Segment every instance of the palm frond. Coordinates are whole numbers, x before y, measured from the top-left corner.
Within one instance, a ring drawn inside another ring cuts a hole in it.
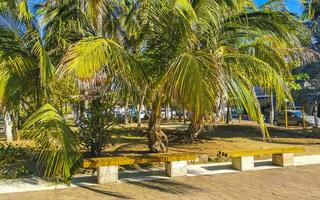
[[[72,46],[70,48],[64,57],[60,67],[58,70],[58,74],[61,76],[67,73],[74,74],[78,79],[86,80],[94,78],[96,74],[102,70],[108,75],[117,73],[122,75],[129,80],[136,81],[144,81],[144,74],[143,70],[136,60],[124,51],[124,49],[118,44],[110,39],[93,37],[84,39]]]
[[[61,115],[58,110],[49,104],[45,104],[29,117],[23,126],[24,131],[22,135],[25,139],[30,139],[38,145],[37,160],[38,166],[40,170],[46,177],[69,181],[72,175],[80,164],[81,156],[77,147],[77,142],[75,138],[75,135],[68,125],[65,119]]]
[[[193,111],[194,116],[196,121],[205,111],[211,111],[216,99],[217,94],[223,90],[223,82],[224,77],[221,70],[221,66],[219,62],[219,56],[215,56],[209,53],[201,51],[196,51],[192,52],[187,52],[180,55],[175,59],[172,62],[163,80],[165,85],[165,91],[169,92],[171,97],[179,97],[189,104],[189,109]]]
[[[30,21],[33,16],[31,12],[29,11],[28,4],[27,0],[21,0],[20,4],[19,5],[19,17],[25,19],[26,21]]]

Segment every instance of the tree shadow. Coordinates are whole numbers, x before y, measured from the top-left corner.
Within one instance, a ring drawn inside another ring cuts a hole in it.
[[[242,124],[227,124],[225,125],[215,125],[213,129],[209,131],[205,132],[204,132],[200,135],[204,138],[208,138],[209,139],[213,137],[230,138],[235,137],[256,138],[261,138],[261,134],[259,126],[246,125]],[[306,130],[299,128],[289,129],[282,127],[268,127],[269,132],[271,136],[277,138],[277,137],[286,138],[319,138],[318,134],[311,133],[310,130]]]
[[[231,164],[227,164],[225,165],[209,166],[203,166],[202,168],[208,171],[212,171],[223,170],[233,170],[233,168]]]
[[[292,141],[282,141],[272,140],[272,143],[275,144],[281,144],[296,145],[300,145],[304,146],[306,145],[311,146],[316,145],[314,146],[320,145],[320,142],[317,142],[313,143],[315,142],[309,143],[306,142],[304,143]]]
[[[130,153],[137,154],[145,154],[150,153],[150,151],[136,150],[138,151],[132,150],[124,150],[124,149],[136,146],[138,144],[146,144],[146,143],[140,140],[141,141],[137,141],[126,144],[121,145],[114,150],[113,153],[114,154],[116,155],[121,154],[126,154]]]
[[[144,188],[152,190],[156,190],[161,192],[179,195],[180,194],[186,194],[191,192],[192,191],[201,191],[203,190],[199,188],[188,184],[178,182],[170,180],[152,180],[154,181],[136,182],[131,182],[127,183],[130,184]]]
[[[254,165],[255,167],[270,166],[274,166],[272,161],[261,161],[259,162],[255,162]]]
[[[139,128],[122,128],[120,129],[112,129],[111,131],[113,136],[114,135],[118,136],[135,137],[144,137],[146,133],[146,130],[142,128],[141,129]]]
[[[87,190],[100,194],[112,197],[122,199],[134,199],[130,197],[129,196],[123,195],[119,193],[108,191],[103,188],[99,188],[98,186],[88,186],[81,184],[74,184],[81,188]]]

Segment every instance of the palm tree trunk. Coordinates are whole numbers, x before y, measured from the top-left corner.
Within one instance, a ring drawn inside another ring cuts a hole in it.
[[[20,136],[18,131],[19,129],[19,110],[15,110],[13,115],[12,124],[14,139],[14,140],[19,141],[20,141]]]
[[[166,121],[169,121],[170,119],[170,106],[168,102],[165,108],[165,117]]]
[[[314,126],[315,130],[318,130],[319,123],[318,120],[318,103],[319,102],[315,101],[314,112],[314,124],[315,128]]]
[[[197,119],[193,116],[191,120],[191,122],[187,131],[188,136],[191,144],[193,142],[196,140],[198,140],[199,135],[203,129],[204,125],[204,116],[202,116],[198,119]]]
[[[215,103],[216,107],[215,113],[216,113],[215,119],[214,119],[216,124],[217,123],[224,122],[225,120],[225,102],[223,96],[219,94]]]
[[[183,118],[184,124],[187,124],[187,111],[183,106]]]
[[[228,125],[231,121],[230,116],[230,107],[231,106],[227,105],[227,117],[226,122]]]
[[[128,123],[128,108],[129,100],[127,97],[125,101],[124,114],[124,124],[127,125]]]
[[[160,128],[161,116],[161,98],[157,97],[156,101],[152,104],[152,111],[148,126],[149,127],[148,138],[148,144],[150,151],[156,153],[160,153],[167,152],[168,150],[168,140],[164,132],[160,130],[162,129]]]
[[[145,88],[145,89],[142,96],[139,107],[138,108],[138,127],[141,127],[141,116],[142,106],[144,105],[144,101],[146,93],[147,88]]]
[[[138,127],[140,127],[141,125],[141,106],[142,108],[141,104],[139,104],[137,105],[136,116]],[[139,125],[140,123],[140,126]]]
[[[182,117],[181,113],[182,113],[180,108],[176,111],[178,112],[179,122],[182,122]]]
[[[5,125],[5,130],[4,128],[5,134],[5,138],[7,143],[9,143],[13,142],[13,138],[12,123],[11,117],[10,113],[6,112],[5,115],[4,119]]]
[[[170,119],[176,120],[175,119],[175,117],[173,113],[173,109],[171,107],[170,112]]]

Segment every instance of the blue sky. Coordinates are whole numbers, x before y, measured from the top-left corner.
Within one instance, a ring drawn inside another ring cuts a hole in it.
[[[301,6],[300,4],[299,6],[298,0],[285,0],[286,6],[289,8],[290,12],[298,14],[302,14],[301,13],[303,9]],[[269,0],[255,0],[257,4],[258,5],[262,5],[262,4],[267,2]]]
[[[288,7],[291,13],[292,12],[297,14],[300,15],[302,11],[303,10],[301,6],[299,5],[298,0],[285,0],[287,8]],[[267,2],[269,0],[254,0],[257,4],[258,6],[263,4]],[[37,2],[38,3],[43,1],[41,0],[32,0],[33,2]]]

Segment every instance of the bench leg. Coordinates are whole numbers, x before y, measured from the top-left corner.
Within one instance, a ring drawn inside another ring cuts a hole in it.
[[[118,166],[107,166],[103,167],[99,167],[97,171],[97,180],[98,184],[104,184],[113,183],[117,183],[118,179]]]
[[[174,162],[165,163],[165,170],[166,174],[170,177],[182,176],[186,176],[187,174],[187,161],[172,161]]]
[[[252,170],[254,167],[254,156],[245,156],[241,157],[238,157],[232,158],[232,164],[233,168],[238,170],[243,171]]]
[[[294,153],[284,153],[282,154],[273,154],[272,157],[272,161],[274,165],[281,166],[281,167],[294,166]]]

